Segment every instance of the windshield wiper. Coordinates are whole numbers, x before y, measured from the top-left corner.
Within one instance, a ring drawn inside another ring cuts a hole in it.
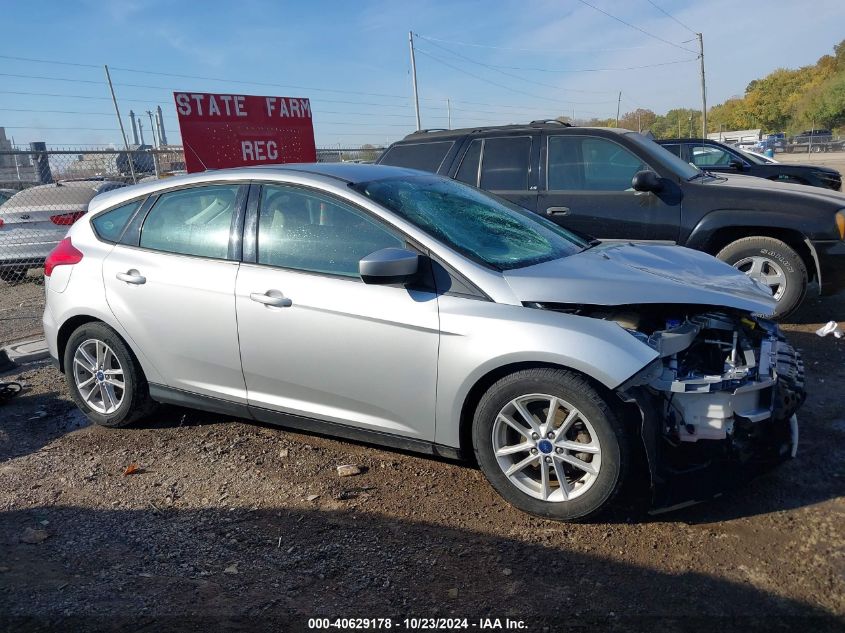
[[[595,239],[593,239],[588,242],[588,244],[579,252],[583,252],[592,248],[600,244],[601,244],[601,240]]]

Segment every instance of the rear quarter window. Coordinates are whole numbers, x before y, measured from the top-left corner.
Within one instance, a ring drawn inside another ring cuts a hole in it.
[[[388,149],[379,161],[379,164],[416,169],[437,173],[446,156],[454,144],[453,140],[435,142],[415,143],[396,145]]]
[[[136,200],[100,214],[93,218],[91,222],[95,232],[99,238],[105,241],[117,243],[125,227],[129,220],[140,205],[143,200]]]

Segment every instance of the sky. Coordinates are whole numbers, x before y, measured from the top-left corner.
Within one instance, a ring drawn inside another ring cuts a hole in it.
[[[311,98],[317,147],[381,145],[400,139],[415,129],[408,32],[415,32],[417,74],[423,129],[448,126],[447,98],[451,105],[451,127],[513,123],[567,115],[580,119],[615,116],[620,91],[622,113],[642,107],[661,113],[676,107],[700,108],[701,98],[695,31],[704,35],[708,106],[742,93],[749,82],[778,68],[812,64],[845,37],[845,3],[841,0],[591,0],[583,0],[403,1],[239,0],[235,2],[151,0],[43,0],[39,2],[8,2],[4,9],[4,34],[0,46],[0,124],[18,145],[41,140],[53,147],[120,144],[121,138],[103,68],[108,63],[125,123],[131,108],[138,114],[162,105],[169,143],[180,142],[172,92],[176,90]],[[149,143],[149,119],[144,115],[144,129]]]

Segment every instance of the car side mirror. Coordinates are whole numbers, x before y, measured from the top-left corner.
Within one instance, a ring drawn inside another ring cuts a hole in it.
[[[661,179],[654,171],[648,170],[644,170],[636,172],[632,179],[632,187],[635,191],[644,192],[652,192],[657,193],[663,189],[663,183]]]
[[[403,248],[386,248],[374,252],[366,256],[359,261],[359,273],[364,283],[386,285],[409,282],[419,271],[419,254]]]
[[[734,159],[730,161],[729,166],[734,169],[738,171],[743,171],[745,166],[744,165],[740,160]]]

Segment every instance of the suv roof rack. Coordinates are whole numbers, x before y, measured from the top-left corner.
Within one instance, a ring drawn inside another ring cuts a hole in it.
[[[423,129],[417,130],[412,134],[420,134],[438,132],[447,131],[451,131],[447,128],[426,128],[428,129]]]
[[[541,119],[539,120],[534,120],[530,122],[530,125],[556,124],[560,125],[564,127],[574,127],[571,123],[560,121],[556,119]]]

